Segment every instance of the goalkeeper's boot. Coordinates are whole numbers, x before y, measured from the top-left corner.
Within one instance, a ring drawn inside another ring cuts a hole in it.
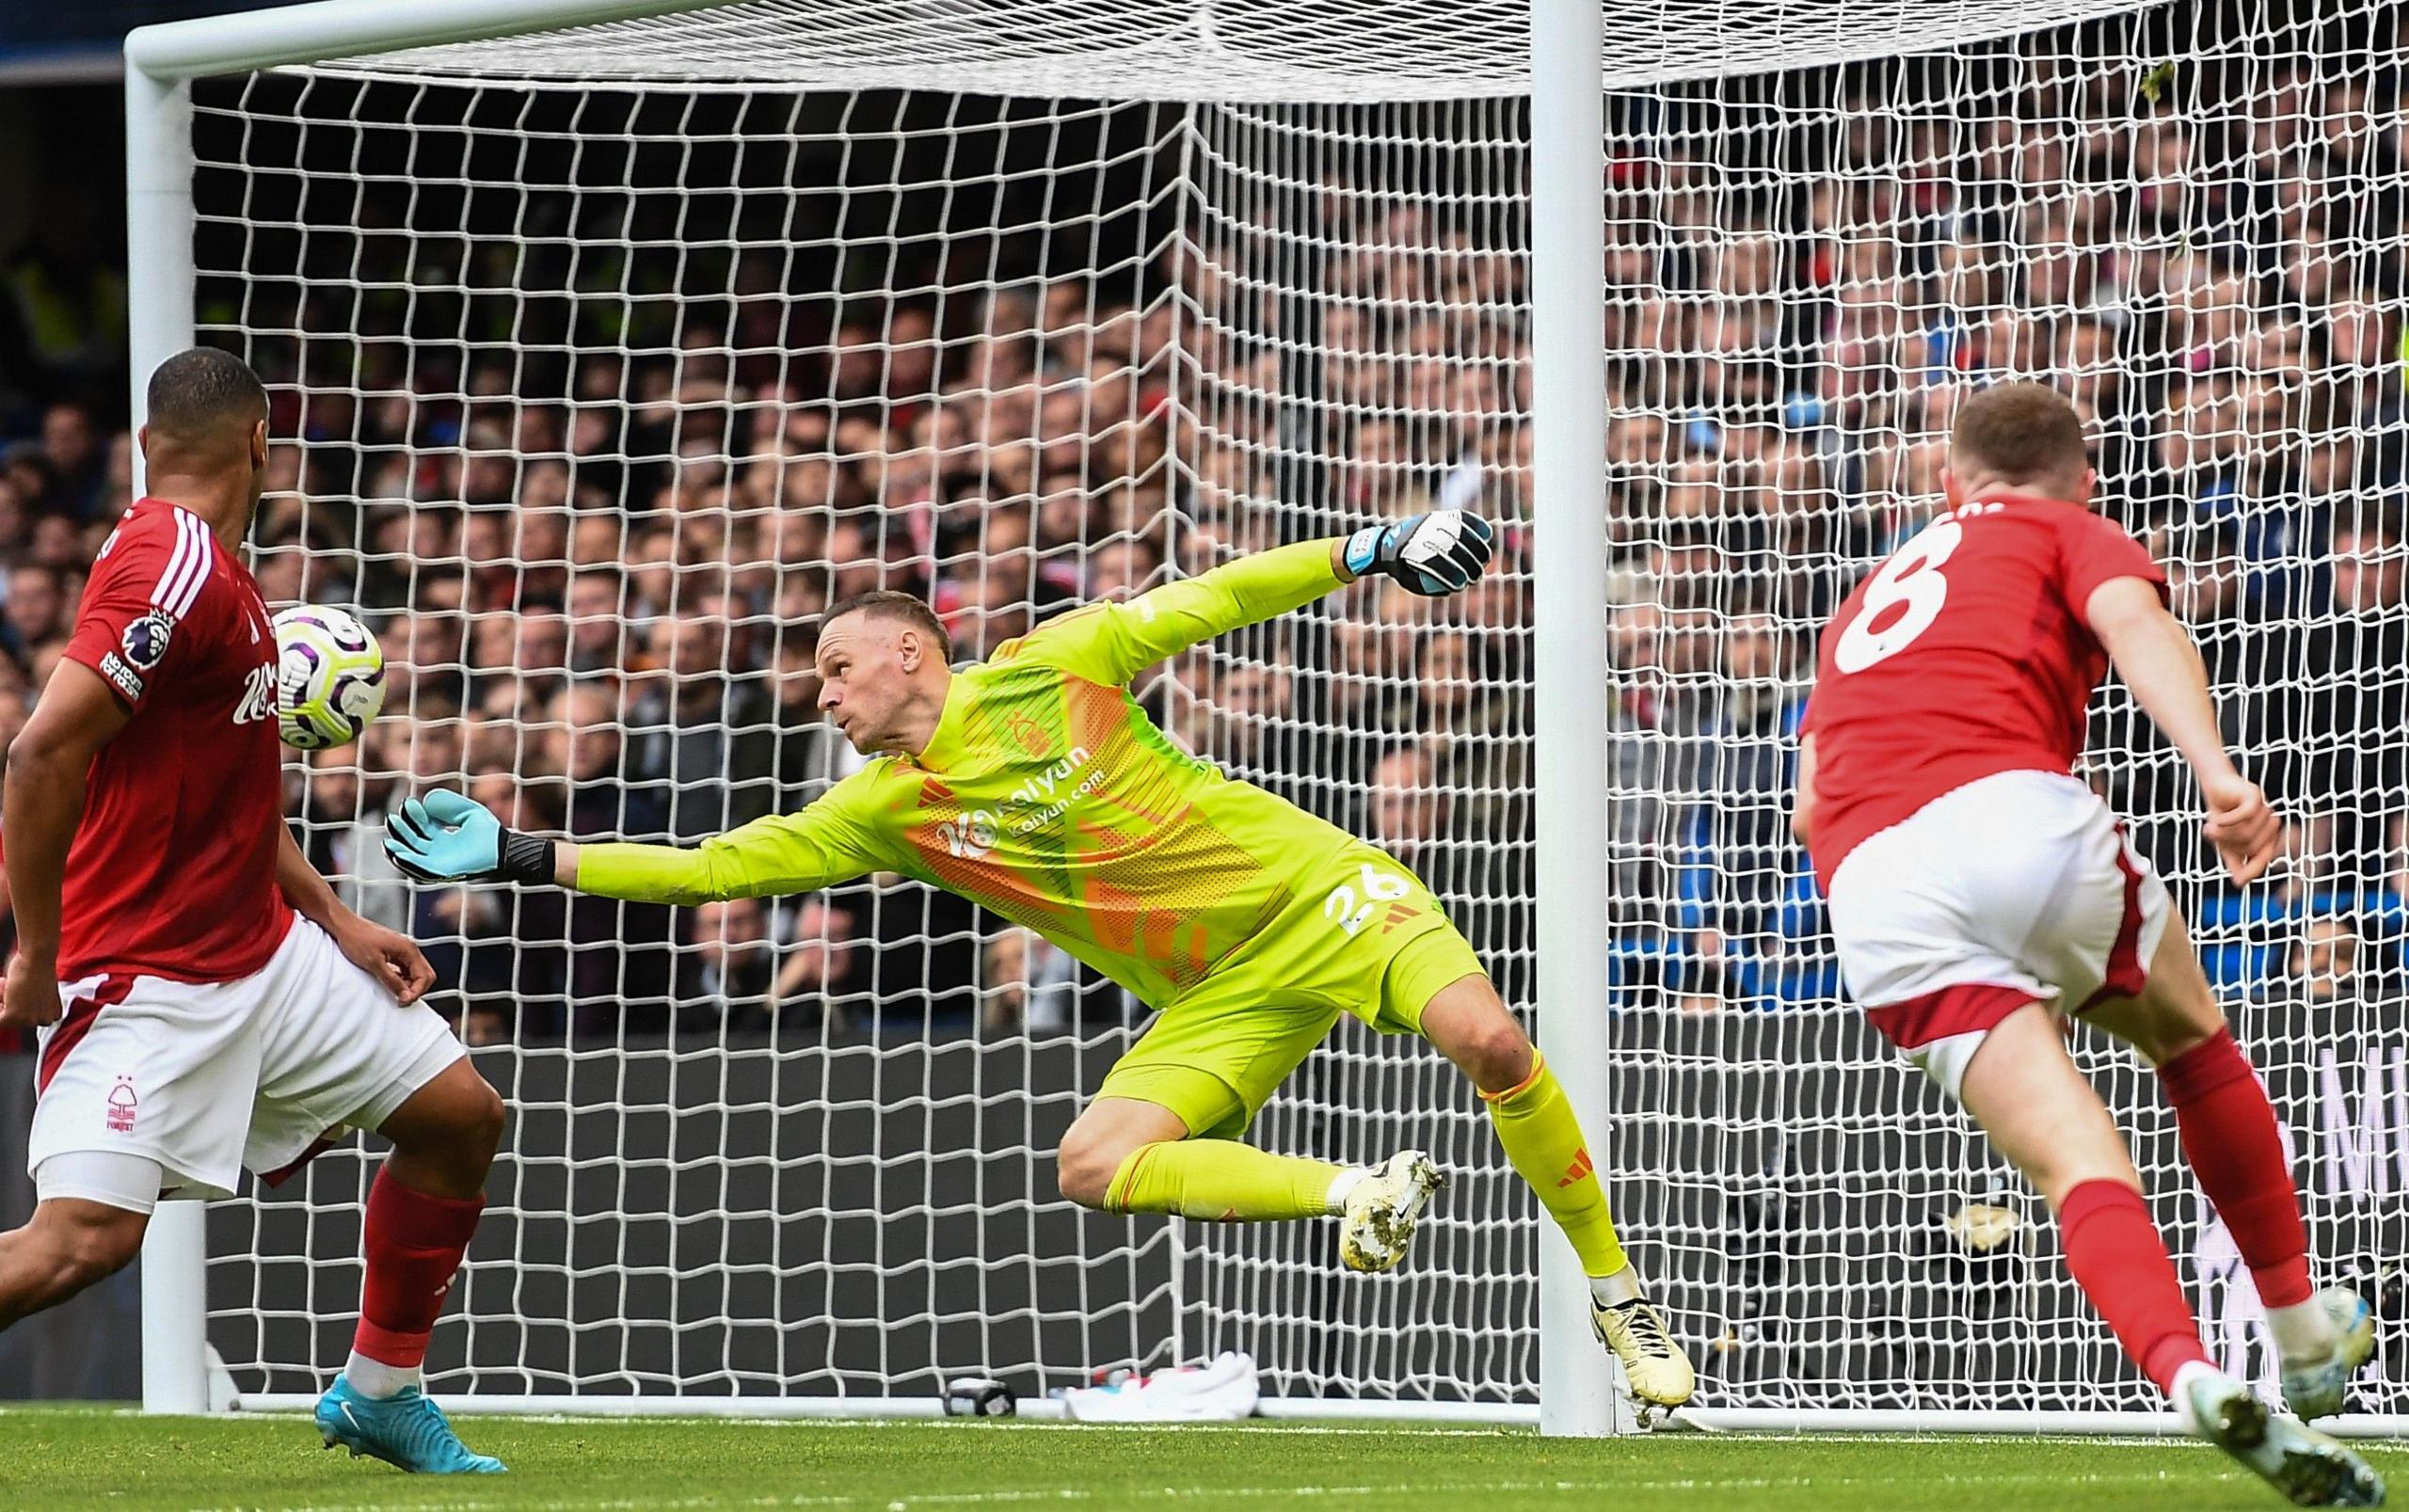
[[[408,1472],[445,1474],[500,1474],[507,1469],[500,1459],[471,1453],[462,1443],[440,1409],[418,1387],[407,1387],[391,1397],[374,1398],[358,1393],[345,1379],[339,1378],[318,1402],[313,1417],[327,1448],[346,1447],[354,1457],[372,1456]]]
[[[2377,1337],[2371,1309],[2358,1294],[2343,1287],[2330,1287],[2314,1299],[2332,1320],[2337,1339],[2330,1355],[2308,1361],[2283,1361],[2281,1383],[2287,1405],[2305,1422],[2337,1414],[2342,1409],[2347,1380],[2372,1357]]]
[[[1685,1354],[1673,1340],[1659,1310],[1643,1298],[1635,1297],[1608,1305],[1592,1300],[1592,1322],[1597,1338],[1618,1358],[1633,1397],[1646,1408],[1678,1408],[1689,1400],[1695,1389],[1695,1372]]]
[[[1392,1270],[1407,1253],[1417,1220],[1433,1194],[1444,1185],[1444,1178],[1426,1154],[1412,1150],[1400,1152],[1356,1182],[1345,1200],[1339,1244],[1342,1262],[1350,1270],[1371,1273]]]
[[[2274,1413],[2241,1382],[2212,1369],[2186,1367],[2178,1404],[2199,1434],[2260,1476],[2296,1505],[2363,1507],[2384,1504],[2386,1488],[2380,1474],[2353,1450],[2290,1418]]]

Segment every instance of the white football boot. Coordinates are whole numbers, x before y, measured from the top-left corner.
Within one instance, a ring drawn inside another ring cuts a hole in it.
[[[1595,1336],[1617,1357],[1634,1398],[1646,1409],[1678,1408],[1689,1400],[1695,1389],[1695,1374],[1691,1361],[1671,1337],[1661,1312],[1642,1297],[1611,1304],[1591,1303]]]
[[[2334,1322],[2337,1341],[2330,1355],[2305,1361],[2284,1361],[2280,1379],[2287,1405],[2305,1422],[2339,1413],[2348,1379],[2373,1356],[2377,1335],[2371,1310],[2361,1297],[2345,1287],[2328,1287],[2314,1299]]]
[[[2363,1507],[2384,1504],[2386,1488],[2381,1475],[2353,1450],[2292,1419],[2273,1412],[2242,1383],[2211,1368],[2187,1365],[2178,1382],[2178,1405],[2198,1434],[2249,1469],[2297,1505]]]
[[[1426,1154],[1409,1149],[1398,1153],[1356,1182],[1345,1199],[1339,1245],[1342,1263],[1352,1271],[1378,1273],[1393,1269],[1408,1252],[1417,1220],[1433,1194],[1444,1185],[1444,1178]]]

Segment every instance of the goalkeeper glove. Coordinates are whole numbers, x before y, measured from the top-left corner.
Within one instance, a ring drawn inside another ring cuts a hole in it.
[[[1342,561],[1357,578],[1375,573],[1390,576],[1413,592],[1428,597],[1443,597],[1461,591],[1479,577],[1493,552],[1494,529],[1486,519],[1460,509],[1443,509],[1381,526],[1366,527],[1347,539]]]
[[[484,806],[448,790],[434,790],[422,799],[408,799],[387,818],[386,852],[403,873],[421,882],[516,882],[546,885],[553,882],[555,841],[508,830]]]

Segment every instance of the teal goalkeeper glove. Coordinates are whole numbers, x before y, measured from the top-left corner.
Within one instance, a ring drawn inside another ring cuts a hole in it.
[[[555,841],[509,831],[486,808],[457,793],[435,789],[423,800],[409,799],[388,817],[385,850],[402,872],[421,882],[515,882],[545,885],[553,882]]]
[[[1444,597],[1461,591],[1480,576],[1493,551],[1494,528],[1484,518],[1459,509],[1443,509],[1381,526],[1367,527],[1348,538],[1342,554],[1345,565],[1357,578],[1375,573],[1390,576],[1413,592],[1428,597]]]

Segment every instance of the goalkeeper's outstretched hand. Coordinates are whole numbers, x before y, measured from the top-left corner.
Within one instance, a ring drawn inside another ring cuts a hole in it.
[[[1376,573],[1390,576],[1413,592],[1428,597],[1444,597],[1461,591],[1478,579],[1493,552],[1494,529],[1486,519],[1460,509],[1444,509],[1357,532],[1344,544],[1343,562],[1357,578]]]
[[[519,882],[537,885],[553,881],[554,841],[507,830],[489,810],[459,794],[439,788],[421,799],[408,799],[388,817],[385,849],[397,868],[422,882]]]

